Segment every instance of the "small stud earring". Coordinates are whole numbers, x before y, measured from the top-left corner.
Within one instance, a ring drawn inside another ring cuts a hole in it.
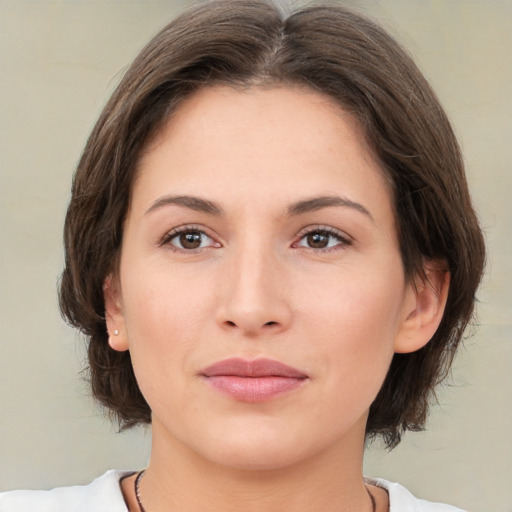
[[[120,335],[119,334],[119,332],[116,328],[116,330],[114,330],[113,334],[116,336]]]

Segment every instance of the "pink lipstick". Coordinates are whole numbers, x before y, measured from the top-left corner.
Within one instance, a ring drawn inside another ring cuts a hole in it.
[[[308,377],[305,373],[274,360],[260,359],[249,361],[237,358],[230,358],[216,363],[201,371],[200,375],[215,389],[237,400],[247,402],[261,402],[269,400],[281,394],[299,388]]]

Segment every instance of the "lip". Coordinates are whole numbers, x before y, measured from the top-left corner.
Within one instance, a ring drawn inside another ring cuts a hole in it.
[[[268,359],[245,360],[240,358],[230,358],[213,364],[200,372],[200,376],[217,391],[230,396],[235,400],[247,402],[263,402],[298,388],[308,379],[308,375],[297,369],[274,360]]]

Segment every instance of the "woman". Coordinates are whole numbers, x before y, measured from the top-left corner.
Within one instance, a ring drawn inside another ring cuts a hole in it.
[[[66,262],[61,288],[61,307],[66,318],[88,336],[91,379],[94,396],[114,413],[125,428],[141,423],[152,425],[152,452],[148,468],[136,473],[112,471],[84,487],[59,488],[49,492],[13,492],[0,495],[0,510],[218,511],[237,510],[456,511],[453,507],[419,501],[398,484],[362,478],[362,460],[365,441],[381,435],[389,447],[397,446],[404,431],[424,428],[431,391],[445,376],[471,314],[484,260],[483,240],[467,189],[460,151],[446,116],[429,86],[408,56],[375,24],[341,7],[315,6],[283,19],[275,8],[261,1],[216,1],[196,6],[163,29],[137,57],[100,117],[88,141],[77,170],[65,226]]]

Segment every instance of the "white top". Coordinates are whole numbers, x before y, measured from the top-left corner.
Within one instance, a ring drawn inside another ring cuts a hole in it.
[[[60,487],[49,491],[29,491],[25,490],[11,491],[0,493],[0,512],[128,512],[119,483],[120,479],[133,472],[114,470],[110,470],[87,485],[81,486]],[[465,512],[458,508],[438,503],[433,503],[415,498],[408,490],[396,483],[392,483],[382,479],[365,479],[368,483],[387,489],[390,501],[390,512]]]

